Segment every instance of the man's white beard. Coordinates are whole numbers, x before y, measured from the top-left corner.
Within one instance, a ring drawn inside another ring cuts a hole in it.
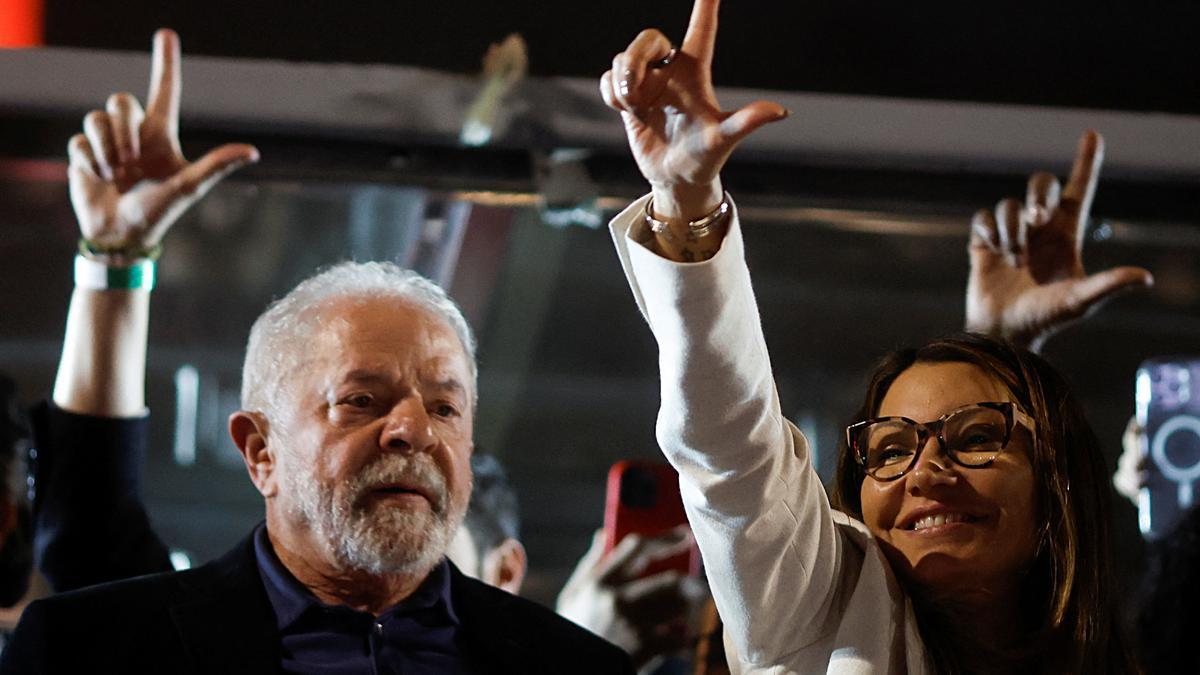
[[[415,459],[413,455],[383,454],[352,478],[338,485],[322,483],[309,471],[284,471],[284,489],[291,493],[289,510],[305,522],[339,565],[350,571],[381,575],[422,573],[433,567],[444,554],[465,513],[465,506],[452,504],[445,478],[428,459]],[[403,509],[370,499],[371,488],[397,482],[421,487],[432,499],[429,511]]]

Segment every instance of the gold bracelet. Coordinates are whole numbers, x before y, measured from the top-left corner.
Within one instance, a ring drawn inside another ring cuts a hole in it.
[[[724,219],[731,210],[728,192],[723,192],[722,201],[712,212],[700,218],[687,222],[687,235],[689,240],[694,241],[707,236],[711,232],[713,227]],[[653,196],[647,202],[644,217],[646,224],[654,234],[661,236],[670,241],[674,239],[667,222],[655,218],[653,214]]]

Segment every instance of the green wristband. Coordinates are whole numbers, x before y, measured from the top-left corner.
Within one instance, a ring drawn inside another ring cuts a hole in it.
[[[91,290],[142,290],[149,291],[154,288],[156,276],[156,261],[145,259],[134,262],[128,266],[111,266],[83,255],[76,255],[75,260],[74,278],[76,287]]]

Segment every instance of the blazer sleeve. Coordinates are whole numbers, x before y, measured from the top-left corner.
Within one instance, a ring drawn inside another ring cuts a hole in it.
[[[40,570],[58,592],[172,569],[168,550],[154,531],[141,498],[141,468],[144,460],[148,418],[102,418],[69,413],[46,401],[33,410],[34,453],[32,471],[34,482],[34,556]]]
[[[844,574],[855,575],[854,560],[833,519],[833,511],[812,462],[806,438],[782,415],[746,261],[736,209],[720,252],[709,261],[685,264],[668,261],[639,244],[648,239],[642,221],[645,197],[614,219],[609,227],[633,293],[658,342],[662,400],[655,432],[663,452],[679,473],[687,514],[700,546],[711,588],[730,639],[742,663],[758,667],[775,663],[837,630]]]

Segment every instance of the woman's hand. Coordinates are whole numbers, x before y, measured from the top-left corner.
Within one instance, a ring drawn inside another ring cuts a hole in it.
[[[144,112],[136,97],[122,92],[109,97],[105,111],[93,111],[84,118],[84,133],[73,136],[69,144],[69,177],[71,197],[83,238],[101,250],[144,251],[157,245],[170,226],[192,205],[229,173],[259,158],[255,147],[237,143],[218,147],[192,163],[183,158],[178,138],[178,122],[181,91],[180,45],[178,35],[165,28],[155,33],[148,107]]]
[[[1084,236],[1104,154],[1103,138],[1091,130],[1082,136],[1073,168],[1065,188],[1050,173],[1038,172],[1029,179],[1025,204],[1012,198],[999,201],[994,211],[980,210],[973,219],[970,248],[971,271],[967,291],[966,330],[995,335],[1037,350],[1045,339],[1063,325],[1096,309],[1102,301],[1124,288],[1150,286],[1154,281],[1148,270],[1132,267],[1120,267],[1089,275],[1083,270],[1082,251]]]
[[[719,0],[696,0],[683,44],[676,50],[664,34],[656,30],[644,30],[627,48],[613,59],[612,69],[604,74],[599,87],[605,103],[621,113],[634,159],[653,190],[655,212],[659,218],[684,222],[702,217],[713,210],[723,200],[719,173],[738,142],[761,126],[785,118],[789,112],[778,104],[760,100],[734,112],[723,111],[716,98],[710,73],[717,30]]]

